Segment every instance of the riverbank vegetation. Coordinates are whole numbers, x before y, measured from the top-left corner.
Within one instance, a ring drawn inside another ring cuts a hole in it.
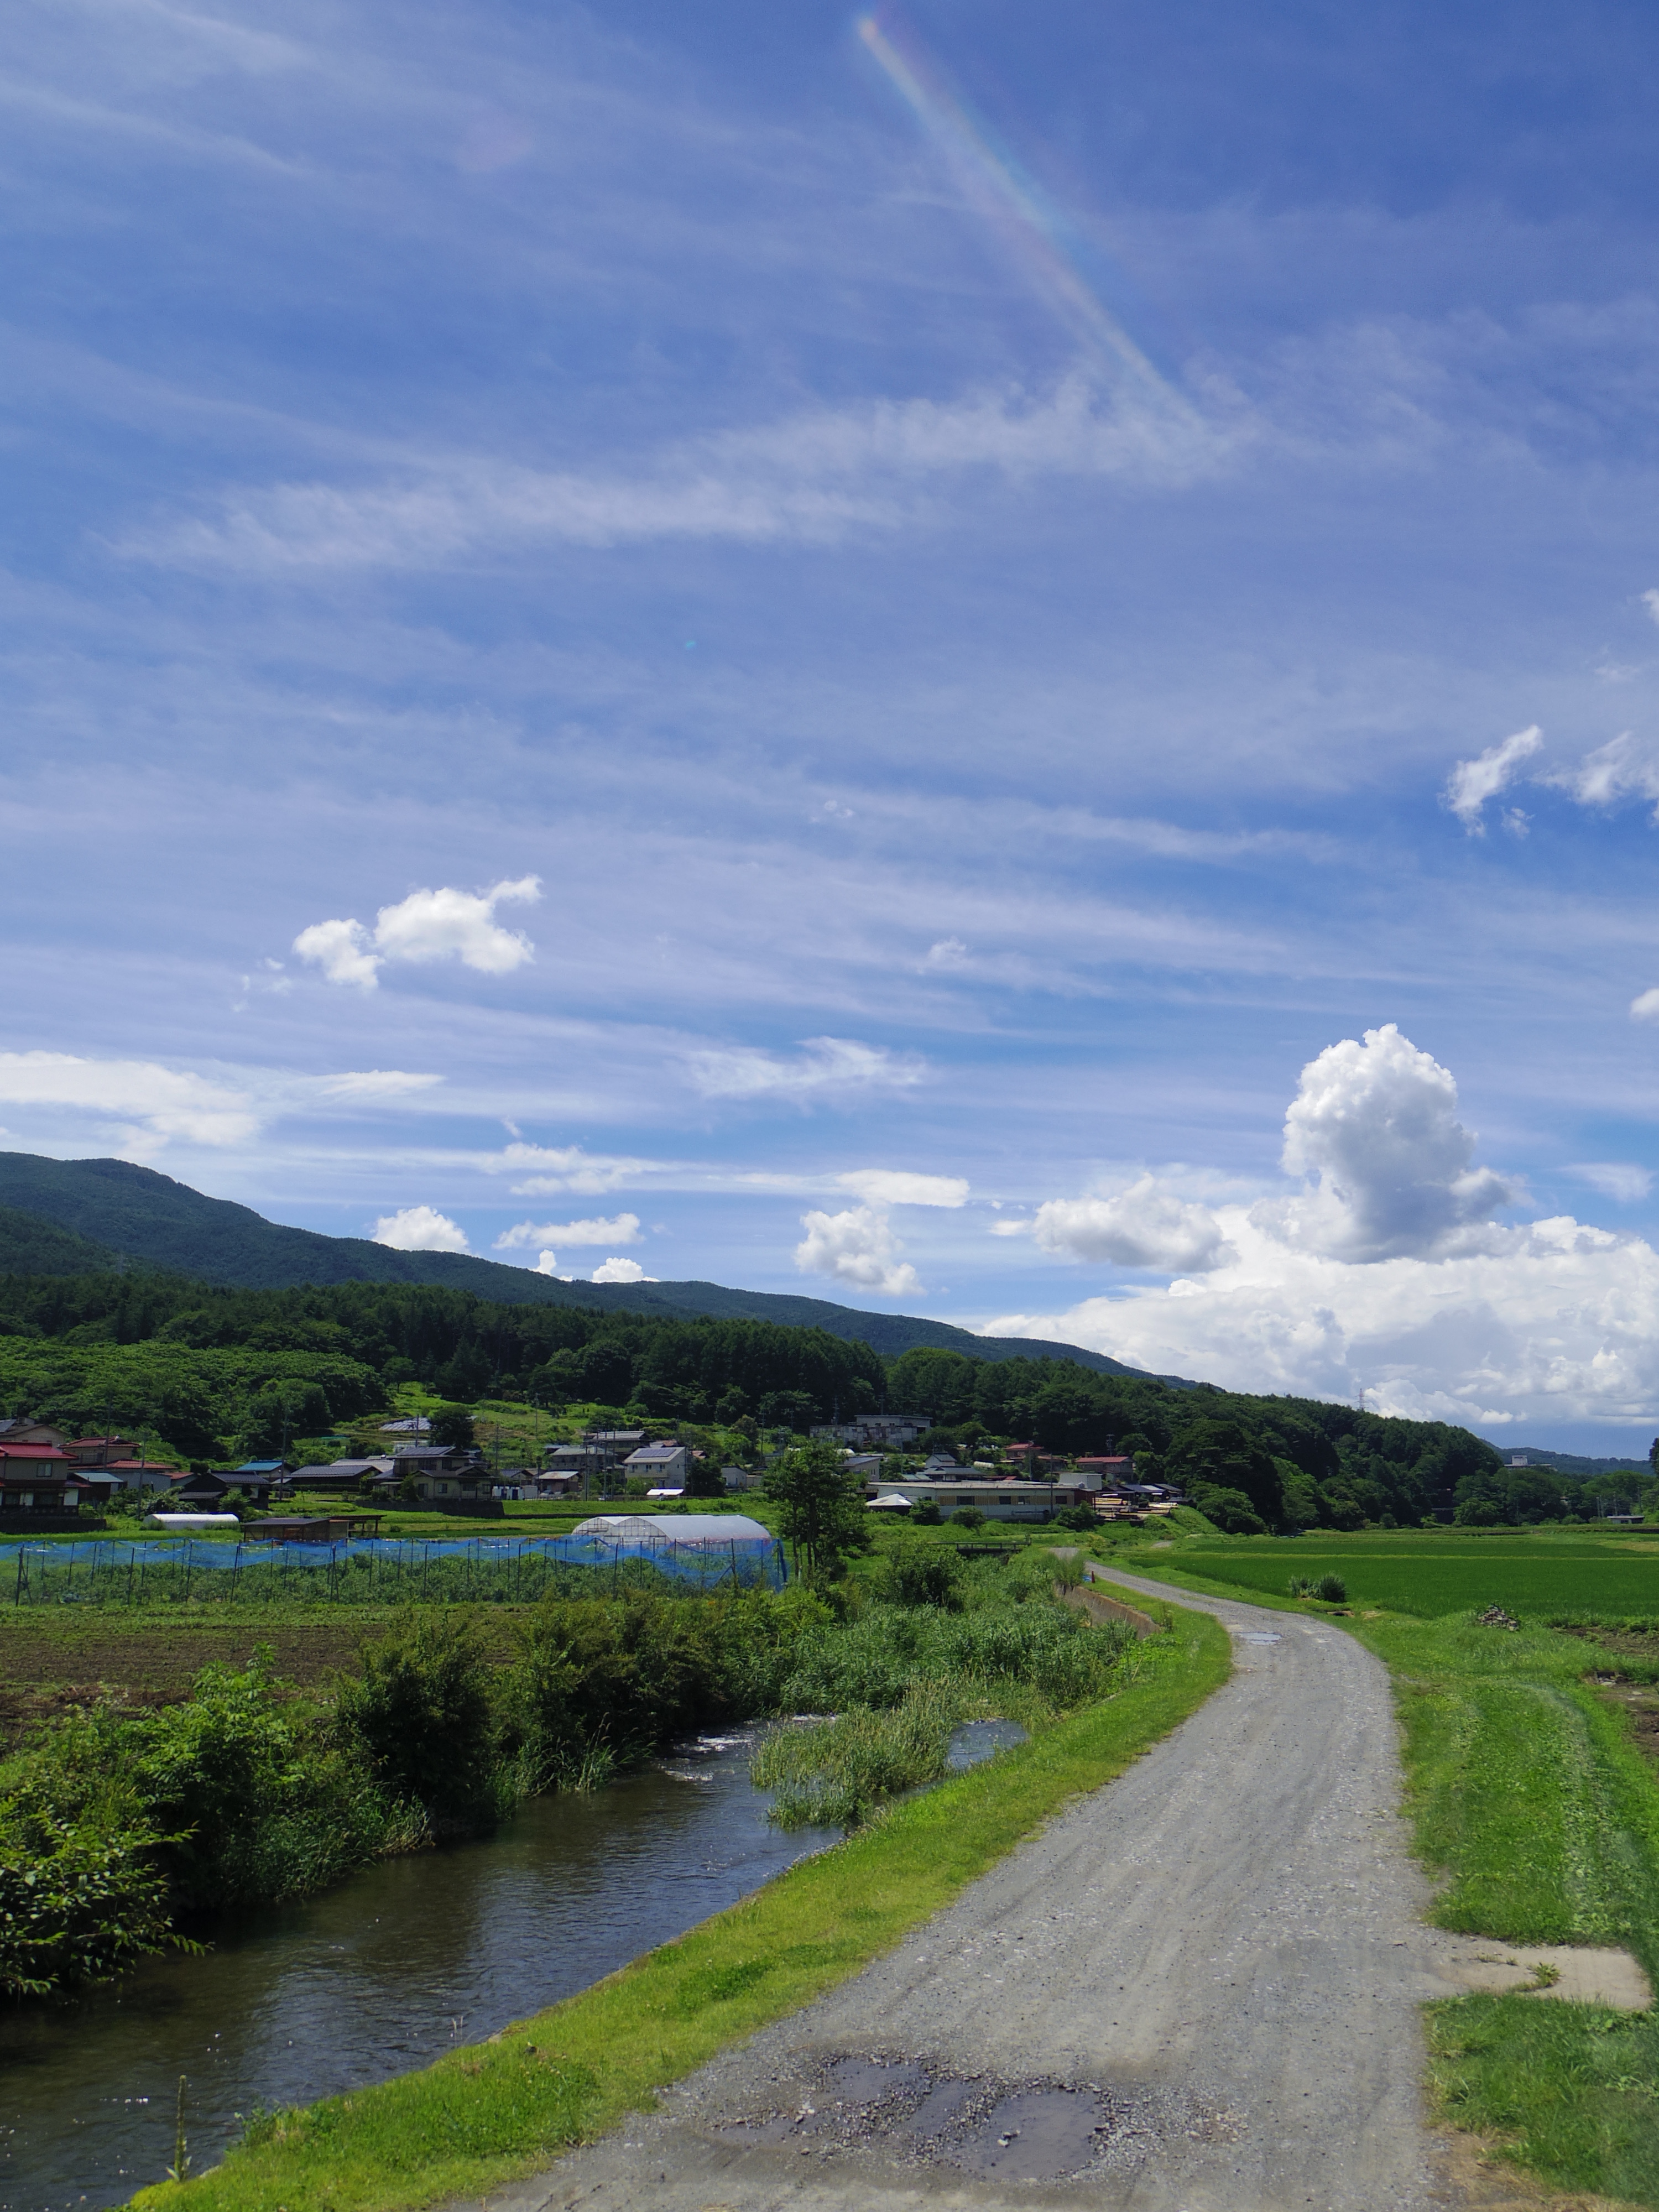
[[[731,2044],[810,2002],[897,1943],[1075,1796],[1098,1789],[1176,1725],[1227,1676],[1227,1638],[1208,1617],[1172,1610],[1171,1630],[1127,1653],[1115,1693],[1061,1720],[1028,1743],[901,1804],[832,1850],[805,1861],[752,1897],[567,2002],[422,2070],[299,2111],[264,2116],[222,2166],[186,2184],[161,2183],[133,2200],[143,2212],[391,2212],[496,2191],[574,2143],[598,2136]]]
[[[942,1749],[958,1718],[1000,1711],[1043,1723],[1103,1693],[1132,1639],[1054,1601],[1054,1555],[963,1564],[942,1546],[921,1568],[904,1551],[820,1596],[805,1586],[688,1598],[637,1566],[631,1588],[552,1595],[518,1612],[503,1642],[476,1612],[414,1607],[361,1645],[356,1669],[325,1695],[295,1696],[277,1680],[270,1656],[202,1668],[186,1700],[149,1709],[102,1696],[39,1728],[0,1768],[0,1992],[28,1996],[111,1973],[202,1927],[213,1912],[316,1892],[372,1858],[491,1828],[528,1797],[556,1788],[588,1788],[685,1732],[779,1712],[836,1712],[867,1747],[855,1771],[842,1752],[834,1790],[799,1769],[785,1802],[850,1825],[888,1794],[939,1770],[917,1756],[924,1736]],[[877,1758],[870,1747],[904,1737],[906,1755]]]

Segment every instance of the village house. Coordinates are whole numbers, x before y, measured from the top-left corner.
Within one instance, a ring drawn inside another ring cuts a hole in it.
[[[1079,1456],[1075,1463],[1079,1473],[1085,1471],[1099,1475],[1104,1486],[1110,1487],[1118,1483],[1133,1480],[1134,1470],[1133,1459],[1127,1455],[1090,1455]]]
[[[67,1432],[52,1425],[21,1417],[0,1419],[0,1445],[42,1444],[64,1450],[72,1443]]]
[[[78,1516],[82,1494],[78,1479],[62,1448],[47,1443],[0,1442],[0,1528],[15,1533],[74,1526]]]
[[[64,1446],[72,1463],[80,1468],[106,1468],[117,1462],[135,1461],[144,1456],[135,1440],[118,1433],[71,1438]]]
[[[933,1416],[924,1413],[895,1414],[865,1414],[846,1422],[816,1426],[810,1431],[812,1440],[842,1443],[858,1449],[872,1449],[889,1452],[903,1450],[933,1427]]]
[[[397,1455],[391,1455],[368,1458],[341,1459],[324,1463],[312,1463],[295,1468],[289,1481],[293,1489],[334,1491],[356,1490],[370,1485],[379,1479],[398,1480]]]
[[[482,1517],[501,1517],[503,1507],[493,1493],[495,1480],[478,1451],[440,1447],[403,1447],[394,1455],[391,1478],[398,1484],[410,1479],[417,1500],[433,1510]]]
[[[683,1492],[690,1468],[690,1453],[686,1446],[671,1440],[641,1446],[622,1463],[627,1480],[645,1479],[649,1488],[666,1492]]]
[[[1026,1481],[1013,1478],[981,1477],[975,1471],[950,1478],[942,1474],[933,1478],[906,1476],[868,1485],[867,1504],[903,1498],[910,1507],[927,1501],[936,1504],[945,1517],[962,1507],[975,1507],[984,1513],[988,1522],[1045,1521],[1061,1508],[1093,1504],[1094,1490],[1086,1478],[1066,1477],[1055,1481]],[[903,1510],[887,1504],[886,1510]]]

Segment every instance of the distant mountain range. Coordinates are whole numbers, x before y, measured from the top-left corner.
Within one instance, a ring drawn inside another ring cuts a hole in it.
[[[1145,1372],[1087,1349],[1050,1340],[981,1337],[950,1324],[921,1317],[861,1311],[808,1297],[747,1291],[701,1281],[605,1285],[569,1283],[471,1255],[400,1251],[362,1238],[343,1237],[273,1224],[242,1205],[210,1198],[146,1166],[111,1158],[64,1161],[21,1153],[0,1153],[0,1273],[72,1274],[134,1261],[220,1285],[258,1290],[360,1281],[439,1285],[505,1304],[568,1304],[609,1310],[761,1319],[862,1340],[889,1358],[916,1346],[944,1347],[981,1360],[1046,1357],[1069,1359],[1097,1371],[1138,1376]]]

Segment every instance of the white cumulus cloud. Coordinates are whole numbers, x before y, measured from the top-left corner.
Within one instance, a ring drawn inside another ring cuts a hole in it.
[[[970,1189],[966,1179],[898,1170],[864,1170],[843,1173],[836,1179],[842,1188],[852,1190],[866,1201],[874,1204],[903,1204],[955,1209],[965,1205]]]
[[[1462,821],[1470,835],[1486,834],[1482,811],[1486,802],[1504,791],[1513,780],[1521,765],[1541,749],[1543,737],[1538,726],[1532,726],[1486,749],[1474,759],[1456,763],[1443,795],[1444,803]]]
[[[1629,1011],[1632,1018],[1644,1021],[1659,1018],[1659,987],[1644,992],[1632,1000]]]
[[[1234,1255],[1223,1268],[1149,1295],[1091,1298],[1064,1312],[1005,1315],[985,1323],[986,1334],[1039,1336],[1083,1345],[1156,1372],[1176,1373],[1232,1389],[1364,1401],[1373,1412],[1490,1427],[1544,1419],[1651,1420],[1659,1404],[1659,1254],[1642,1240],[1584,1226],[1566,1217],[1495,1233],[1493,1249],[1431,1261],[1403,1255],[1366,1265],[1285,1246],[1245,1206],[1218,1209]]]
[[[653,1281],[659,1279],[647,1275],[640,1263],[633,1259],[623,1256],[611,1256],[594,1269],[591,1279],[594,1283],[626,1284]]]
[[[814,1209],[800,1218],[807,1235],[794,1250],[795,1266],[803,1272],[820,1273],[857,1286],[893,1296],[921,1291],[921,1285],[912,1266],[897,1256],[903,1249],[884,1212],[868,1204],[833,1214]]]
[[[456,1222],[428,1205],[407,1207],[376,1220],[371,1231],[374,1242],[400,1250],[467,1253],[470,1249],[465,1233]]]
[[[1332,1047],[1308,1064],[1286,1118],[1284,1167],[1304,1186],[1284,1199],[1217,1205],[1212,1218],[1222,1241],[1208,1268],[1183,1270],[1165,1289],[1091,1298],[1063,1312],[1006,1314],[984,1323],[986,1334],[1048,1337],[1097,1349],[1154,1372],[1177,1373],[1237,1389],[1362,1401],[1375,1412],[1486,1427],[1553,1419],[1648,1422],[1659,1408],[1659,1253],[1641,1237],[1585,1225],[1566,1216],[1509,1228],[1490,1218],[1507,1196],[1502,1179],[1474,1164],[1474,1138],[1459,1121],[1454,1077],[1389,1025]],[[1571,1171],[1621,1202],[1644,1195],[1652,1177],[1626,1163],[1586,1163]]]
[[[1457,1087],[1450,1073],[1389,1024],[1328,1048],[1307,1066],[1286,1116],[1282,1161],[1285,1172],[1306,1178],[1302,1193],[1261,1202],[1255,1212],[1261,1227],[1287,1245],[1358,1263],[1409,1255],[1431,1259],[1479,1243],[1493,1213],[1510,1200],[1510,1188],[1495,1171],[1473,1164],[1475,1138],[1456,1120]]]
[[[1206,1206],[1180,1200],[1148,1173],[1116,1196],[1051,1200],[1041,1206],[1030,1228],[1036,1242],[1045,1249],[1070,1257],[1164,1273],[1208,1270],[1223,1265],[1229,1251],[1216,1215]],[[1025,1224],[995,1224],[996,1234],[1017,1233]]]
[[[495,1249],[502,1251],[553,1244],[597,1246],[638,1243],[641,1234],[640,1216],[625,1212],[612,1218],[599,1218],[575,1220],[562,1224],[525,1221],[510,1227],[495,1240]]]
[[[449,887],[416,890],[399,902],[380,908],[373,932],[354,918],[327,920],[308,927],[294,939],[294,952],[319,967],[329,982],[371,989],[378,987],[380,970],[391,961],[422,964],[453,958],[477,972],[497,975],[509,973],[533,958],[534,947],[526,937],[497,924],[494,912],[499,904],[533,902],[542,896],[538,877],[501,882],[483,893],[470,893]]]
[[[857,1041],[823,1036],[805,1040],[798,1055],[785,1058],[757,1048],[738,1047],[712,1048],[689,1054],[688,1064],[694,1085],[706,1097],[738,1098],[774,1097],[800,1099],[829,1093],[904,1090],[922,1081],[927,1066],[919,1054],[901,1054]]]
[[[93,1112],[118,1130],[126,1150],[141,1152],[158,1149],[173,1138],[216,1148],[249,1142],[259,1132],[260,1116],[247,1094],[193,1073],[143,1060],[99,1060],[50,1051],[0,1052],[0,1103]]]

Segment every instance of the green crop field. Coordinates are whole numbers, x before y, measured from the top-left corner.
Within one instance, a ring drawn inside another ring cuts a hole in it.
[[[1552,1531],[1459,1532],[1449,1529],[1279,1539],[1194,1539],[1145,1559],[1121,1562],[1153,1574],[1190,1575],[1284,1598],[1291,1576],[1337,1573],[1346,1581],[1350,1601],[1430,1619],[1495,1605],[1535,1618],[1659,1618],[1659,1538],[1644,1534],[1601,1537]]]

